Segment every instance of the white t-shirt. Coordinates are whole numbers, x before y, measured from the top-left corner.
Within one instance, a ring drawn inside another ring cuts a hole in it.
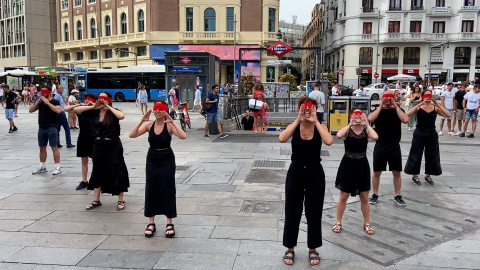
[[[4,91],[3,88],[0,87],[0,96],[3,96],[4,95]]]
[[[467,100],[466,107],[468,110],[472,110],[476,109],[480,102],[480,92],[478,93],[472,92],[474,91],[470,91],[465,94],[464,99],[466,99]]]
[[[71,95],[70,95],[68,99],[68,103],[70,104],[66,104],[69,105],[71,104],[69,103],[74,103],[76,100],[75,96]]]
[[[316,90],[314,90],[309,94],[309,98],[315,99],[316,100],[318,104],[317,108],[317,112],[322,113],[324,112],[324,107],[323,107],[325,103],[325,96],[323,92]]]
[[[195,100],[201,100],[201,90],[199,89],[197,89],[195,93]]]
[[[449,90],[442,92],[441,97],[444,97],[445,99],[444,104],[445,102],[445,108],[451,110],[453,110],[453,103],[455,95],[452,91],[447,91]]]
[[[176,94],[175,88],[174,90],[173,88],[169,90],[169,98],[173,100]]]
[[[366,91],[364,90],[358,89],[354,91],[353,94],[357,96],[366,96],[368,95]]]
[[[336,91],[338,91],[336,87],[332,87],[332,90],[331,91],[333,96],[337,96],[338,94],[338,92]]]

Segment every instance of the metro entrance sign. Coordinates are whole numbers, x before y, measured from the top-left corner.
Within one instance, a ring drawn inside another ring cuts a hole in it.
[[[292,50],[292,48],[286,44],[280,41],[279,41],[268,48],[267,47],[267,51],[273,54],[279,58],[288,53]]]

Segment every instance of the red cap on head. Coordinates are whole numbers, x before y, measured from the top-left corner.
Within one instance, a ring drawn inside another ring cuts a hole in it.
[[[93,98],[91,97],[87,97],[86,96],[85,101],[90,101],[94,103],[97,101]]]
[[[303,104],[305,108],[312,108],[314,104],[311,102],[304,102]]]
[[[43,95],[47,95],[52,93],[52,91],[46,88],[42,88],[44,89],[41,89],[41,94]]]
[[[107,96],[99,96],[98,99],[101,100],[111,103],[112,102],[112,98]]]
[[[426,94],[422,96],[422,99],[427,99],[427,98],[431,99],[433,97],[432,94]]]
[[[154,104],[153,111],[163,111],[168,112],[168,105],[161,102],[158,102]]]
[[[394,94],[388,93],[386,95],[385,93],[382,97],[382,99],[393,98],[395,97]]]

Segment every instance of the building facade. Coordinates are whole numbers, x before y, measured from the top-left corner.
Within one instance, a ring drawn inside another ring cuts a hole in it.
[[[55,45],[60,67],[72,62],[83,68],[111,68],[145,64],[162,64],[165,60],[165,52],[184,50],[207,51],[220,57],[221,83],[233,82],[235,69],[233,62],[240,57],[234,50],[234,39],[238,45],[237,48],[255,48],[272,44],[277,40],[279,0],[244,0],[224,1],[208,0],[202,1],[190,0],[57,0],[57,22],[59,26],[58,41]],[[246,51],[242,56],[242,70],[255,75],[264,81],[266,77],[267,60],[273,58],[259,51]],[[116,53],[115,48],[121,49]]]
[[[325,51],[325,65],[330,69],[338,74],[339,84],[350,85],[367,84],[384,81],[390,76],[403,73],[415,76],[419,79],[426,79],[431,73],[431,80],[435,83],[441,83],[447,81],[463,81],[473,79],[480,74],[480,46],[478,42],[480,37],[479,20],[480,2],[468,0],[439,0],[433,1],[411,0],[373,0],[351,1],[341,0],[323,1],[325,8],[325,14],[323,18],[324,30],[322,34],[322,45]],[[378,80],[374,78],[376,72],[379,76]]]
[[[294,17],[294,21],[291,23],[286,22],[282,20],[279,23],[279,29],[283,36],[283,42],[292,47],[302,47],[303,45],[302,38],[306,30],[306,26],[296,23],[296,19]],[[283,60],[290,60],[292,66],[301,72],[302,68],[302,50],[293,50],[281,58]],[[280,68],[278,76],[283,75],[283,67]]]
[[[52,46],[56,39],[55,0],[38,0],[34,1],[24,0],[5,0],[0,2],[0,67],[4,68],[44,66],[51,66],[56,64],[56,55]]]
[[[307,27],[305,32],[302,38],[302,42],[304,47],[321,47],[322,16],[324,12],[324,8],[323,4],[316,4],[313,9],[311,13],[311,21]],[[315,74],[319,74],[319,70],[320,68],[318,58],[321,55],[316,55],[315,51],[307,50],[302,51],[302,73],[304,81],[308,81],[315,80]]]

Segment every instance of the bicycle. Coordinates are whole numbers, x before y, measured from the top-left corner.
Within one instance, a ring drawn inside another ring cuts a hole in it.
[[[189,100],[187,99],[185,103],[178,103],[178,108],[180,111],[178,115],[179,115],[179,119],[181,127],[184,131],[186,131],[186,127],[187,125],[190,130],[191,128],[191,123],[189,115],[188,106],[188,104]]]

